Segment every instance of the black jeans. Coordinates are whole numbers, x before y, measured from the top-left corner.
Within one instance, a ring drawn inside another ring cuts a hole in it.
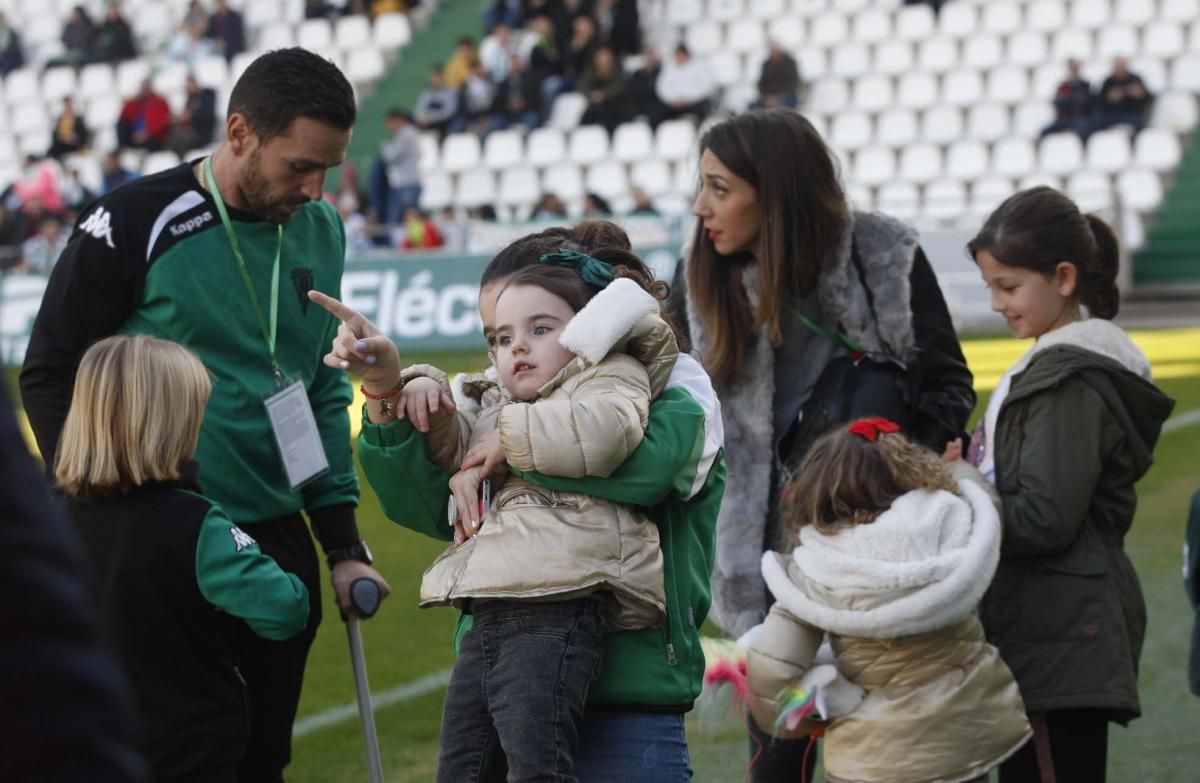
[[[760,729],[752,719],[747,716],[751,762],[749,780],[753,783],[797,783],[814,781],[814,772],[819,748],[815,739],[807,738],[792,740],[775,739]]]
[[[298,576],[309,590],[310,606],[308,624],[302,632],[285,641],[272,641],[259,636],[245,626],[239,639],[239,666],[246,681],[250,704],[250,731],[246,754],[238,768],[238,780],[256,783],[282,783],[284,769],[290,761],[292,727],[298,706],[307,656],[321,620],[320,568],[311,533],[301,515],[297,513],[278,519],[245,526],[246,532],[257,541],[262,552],[274,558],[282,569]]]
[[[1106,776],[1108,733],[1108,714],[1106,710],[1090,709],[1068,709],[1043,712],[1049,737],[1050,753],[1054,767],[1056,783],[1104,783]],[[1031,740],[1000,766],[1000,783],[1040,783],[1042,778],[1039,772],[1035,739]]]
[[[588,598],[557,602],[496,600],[476,603],[474,626],[463,638],[444,703],[437,776],[438,783],[471,783],[477,781],[537,781],[574,781],[573,768],[586,699],[602,668],[605,625],[600,598]]]

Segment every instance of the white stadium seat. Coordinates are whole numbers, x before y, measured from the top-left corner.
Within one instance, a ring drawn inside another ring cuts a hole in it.
[[[1200,0],[1162,0],[1161,15],[1164,20],[1176,22],[1189,22],[1200,17]]]
[[[1166,127],[1178,133],[1188,133],[1197,125],[1198,115],[1197,97],[1193,94],[1184,92],[1171,92],[1157,96],[1155,100],[1152,123],[1156,126]]]
[[[988,76],[987,97],[990,102],[1000,103],[1011,106],[1020,102],[1029,96],[1029,84],[1025,69],[1017,66],[1005,66],[991,71]]]
[[[493,131],[484,139],[483,157],[484,165],[488,168],[494,170],[506,169],[521,164],[524,159],[524,144],[523,131],[516,129]]]
[[[1022,66],[1028,68],[1035,68],[1047,61],[1049,55],[1046,36],[1041,32],[1026,30],[1015,33],[1008,38],[1007,55],[1007,61],[1012,65]]]
[[[1017,3],[1001,0],[997,2],[989,2],[984,6],[982,24],[982,29],[989,33],[1004,35],[1013,33],[1020,29],[1022,24],[1022,15],[1021,8]]]
[[[853,26],[853,40],[863,43],[872,44],[880,43],[888,40],[892,34],[892,15],[888,10],[881,8],[869,8],[855,15]]]
[[[1003,62],[1005,57],[1001,40],[997,35],[980,34],[979,35],[963,43],[961,61],[958,65],[975,70],[986,70],[998,66]]]
[[[805,30],[803,21],[798,18],[790,16],[771,20],[768,32],[768,38],[783,47],[789,49],[797,47],[805,40]]]
[[[708,0],[707,7],[707,14],[710,19],[722,21],[729,21],[740,18],[745,12],[743,0]]]
[[[1113,201],[1110,177],[1102,172],[1086,170],[1074,173],[1066,182],[1066,192],[1077,204],[1083,212],[1093,212],[1109,208]]]
[[[628,163],[648,158],[653,154],[654,142],[653,131],[647,122],[632,122],[620,125],[615,131],[612,141],[612,155],[619,161]]]
[[[1112,21],[1111,7],[1109,0],[1073,0],[1071,8],[1070,21],[1072,26],[1086,30],[1094,30],[1106,28]]]
[[[853,151],[869,145],[872,141],[873,135],[871,119],[868,115],[857,112],[845,112],[837,115],[832,122],[830,137],[830,141],[836,149],[844,151]]]
[[[1021,104],[1014,109],[1013,120],[1013,129],[1016,134],[1032,138],[1036,138],[1043,128],[1052,123],[1054,119],[1054,112],[1053,107],[1048,100],[1042,99]]]
[[[1173,90],[1192,93],[1200,93],[1200,53],[1181,56],[1174,60],[1171,70],[1170,87]]]
[[[1145,213],[1154,210],[1162,203],[1164,196],[1161,179],[1155,171],[1147,169],[1132,168],[1121,171],[1117,178],[1117,189],[1122,205],[1127,209]]]
[[[877,143],[896,148],[913,143],[917,137],[918,128],[916,115],[913,111],[906,109],[893,109],[882,114],[877,118],[876,129],[876,139]]]
[[[823,48],[832,48],[850,40],[848,25],[845,17],[836,13],[824,13],[812,21],[810,28],[810,43]]]
[[[876,46],[875,53],[875,69],[879,74],[887,76],[900,76],[910,71],[913,66],[913,47],[910,42],[898,40],[889,40]]]
[[[1185,48],[1183,29],[1178,23],[1166,22],[1159,22],[1145,28],[1143,32],[1143,44],[1141,50],[1141,55],[1165,58],[1171,58],[1182,54]]]
[[[459,177],[455,190],[454,203],[459,207],[470,208],[493,204],[497,197],[496,181],[494,173],[485,169],[476,168],[462,173]]]
[[[1117,128],[1093,133],[1089,138],[1086,145],[1087,167],[1092,170],[1113,174],[1129,166],[1131,159],[1131,149],[1129,132],[1125,129]]]
[[[472,133],[456,133],[447,135],[443,141],[441,149],[441,166],[443,170],[452,173],[464,172],[477,167],[481,159],[481,147],[479,137]]]
[[[942,179],[925,186],[922,211],[928,216],[936,220],[947,220],[962,216],[967,199],[966,189],[962,181],[955,179]]]
[[[787,12],[787,4],[786,0],[750,0],[749,5],[747,9],[750,15],[756,18],[774,23],[775,21],[788,15]]]
[[[915,109],[923,109],[933,105],[937,101],[938,93],[938,84],[936,78],[929,74],[918,72],[912,72],[901,76],[897,94],[899,105],[903,107]],[[905,8],[913,8],[911,5]]]
[[[987,146],[981,142],[973,140],[962,140],[951,145],[946,155],[946,168],[947,176],[960,180],[975,180],[985,175],[989,169],[989,156]]]
[[[1038,155],[1040,170],[1055,175],[1066,176],[1083,167],[1084,159],[1084,148],[1079,136],[1072,132],[1064,132],[1049,135],[1040,142]]]
[[[865,186],[872,186],[879,185],[892,179],[895,175],[895,155],[891,149],[877,146],[863,149],[854,155],[853,176],[851,180]]]
[[[732,22],[727,29],[726,44],[729,50],[738,53],[753,53],[765,49],[767,40],[761,21],[755,18],[744,18]]]
[[[374,42],[383,52],[394,51],[407,45],[411,42],[412,36],[410,24],[406,15],[398,12],[380,14],[374,21],[372,31]]]
[[[884,111],[893,105],[893,97],[892,80],[886,76],[876,75],[869,75],[859,79],[854,83],[853,98],[853,106],[866,112],[873,113]]]
[[[314,51],[328,49],[334,45],[333,30],[331,23],[326,19],[306,19],[296,28],[296,40],[298,46]]]
[[[372,34],[371,23],[365,15],[348,15],[340,18],[335,23],[333,40],[335,45],[342,51],[351,52],[362,47],[372,45]]]
[[[609,138],[607,130],[603,127],[598,125],[580,126],[570,133],[568,141],[568,160],[580,165],[588,165],[605,159],[609,152]]]
[[[1137,137],[1134,143],[1134,160],[1137,166],[1151,169],[1158,172],[1173,171],[1181,162],[1182,152],[1178,137],[1174,131],[1166,128],[1149,128],[1142,131]]]
[[[1090,32],[1076,27],[1069,27],[1060,30],[1054,34],[1051,50],[1051,56],[1054,61],[1061,63],[1071,58],[1083,60],[1091,57],[1093,50],[1093,40]]]
[[[701,20],[705,16],[706,10],[702,0],[667,0],[666,7],[666,17],[670,24],[677,27],[681,27]]]
[[[900,162],[900,176],[902,180],[918,184],[923,184],[943,176],[941,151],[938,146],[930,143],[916,143],[905,148],[901,151]]]
[[[976,7],[965,3],[956,2],[954,3],[946,3],[939,13],[937,23],[939,34],[953,38],[975,40],[980,30],[978,13]]]
[[[948,38],[938,37],[932,37],[921,42],[918,55],[918,66],[923,70],[938,73],[943,73],[957,69],[960,65],[960,60],[957,41]],[[968,49],[973,45],[968,44]]]
[[[876,204],[880,210],[902,220],[912,220],[918,216],[920,209],[920,198],[917,186],[909,182],[889,182],[880,187]]]
[[[141,172],[144,175],[150,175],[164,171],[179,165],[180,159],[178,155],[172,151],[161,151],[149,153],[142,161]]]
[[[1011,137],[997,141],[993,148],[991,172],[1004,176],[1016,178],[1028,174],[1036,169],[1036,157],[1033,145],[1027,137]]]
[[[629,179],[632,186],[640,188],[646,192],[649,196],[654,197],[670,192],[672,185],[672,178],[670,166],[664,160],[651,158],[639,161],[631,166]]]
[[[550,116],[547,121],[547,125],[564,130],[570,130],[578,126],[582,116],[587,107],[586,97],[576,92],[566,92],[560,94],[556,97],[552,106]]]
[[[585,179],[586,192],[595,193],[608,200],[626,196],[629,190],[625,166],[618,161],[605,160],[588,167]]]
[[[977,103],[983,98],[983,81],[978,72],[961,70],[947,74],[943,80],[942,101],[948,105],[960,107],[967,107]]]
[[[1117,22],[1137,27],[1145,26],[1155,18],[1155,3],[1151,0],[1115,0],[1115,18]]]
[[[440,146],[438,132],[428,131],[420,134],[419,139],[419,167],[422,172],[434,171],[440,167]]]
[[[692,55],[702,57],[721,50],[723,40],[723,25],[717,21],[705,20],[693,24],[688,27],[685,34],[685,42]]]
[[[1111,26],[1100,31],[1098,37],[1097,54],[1104,59],[1111,59],[1115,57],[1132,57],[1138,52],[1139,46],[1138,32],[1133,28],[1126,26]]]
[[[858,43],[847,43],[833,49],[830,62],[830,74],[840,78],[853,79],[869,73],[871,63],[870,52],[866,45]]]
[[[1052,33],[1064,27],[1067,20],[1067,8],[1065,0],[1036,0],[1027,7],[1026,16],[1026,28],[1046,33]]]
[[[542,186],[543,192],[552,193],[565,200],[581,199],[585,193],[584,180],[579,166],[572,162],[564,161],[544,170],[542,178]]]
[[[275,22],[262,28],[259,33],[258,40],[258,50],[271,50],[281,48],[286,48],[296,45],[296,36],[292,24],[288,22]]]
[[[895,32],[902,39],[912,41],[921,41],[933,35],[936,29],[934,16],[932,10],[928,5],[922,4],[918,5],[906,5],[897,12],[895,20]]]
[[[967,136],[972,139],[989,142],[993,142],[1010,135],[1010,113],[1007,107],[1000,104],[990,103],[981,103],[971,107],[968,113],[968,124]]]
[[[655,148],[656,155],[664,160],[675,161],[694,156],[693,144],[695,139],[695,126],[689,120],[681,119],[661,123],[656,131]]]
[[[946,105],[938,105],[928,109],[922,114],[921,139],[938,144],[949,145],[963,137],[963,119],[962,112],[958,107]]]
[[[981,219],[986,217],[1007,198],[1015,192],[1013,181],[1009,178],[992,176],[979,179],[971,184],[971,202],[970,211]]]
[[[813,85],[805,107],[810,111],[821,114],[833,114],[845,109],[849,102],[848,90],[845,82],[841,79],[825,78]]]
[[[359,85],[373,83],[383,77],[386,72],[386,63],[382,53],[372,45],[368,44],[353,50],[349,51],[345,66],[346,77],[353,83]]]
[[[526,161],[529,165],[540,167],[547,167],[564,161],[567,157],[565,136],[561,129],[551,127],[543,127],[531,131],[526,141],[527,154]]]

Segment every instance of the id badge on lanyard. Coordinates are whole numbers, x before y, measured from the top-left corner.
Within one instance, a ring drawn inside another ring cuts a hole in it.
[[[328,472],[330,467],[303,380],[295,377],[285,379],[278,366],[275,353],[278,319],[278,290],[283,228],[278,226],[278,242],[273,269],[269,325],[260,305],[223,200],[214,178],[210,158],[204,160],[205,179],[231,244],[233,253],[244,281],[269,354],[276,386],[263,395],[264,405],[291,489],[296,489]]]

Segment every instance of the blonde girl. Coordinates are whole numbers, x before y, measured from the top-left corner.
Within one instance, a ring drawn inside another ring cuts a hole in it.
[[[1039,781],[1051,763],[1058,780],[1105,780],[1108,722],[1126,723],[1140,714],[1136,671],[1147,621],[1139,580],[1122,545],[1136,512],[1135,483],[1151,465],[1154,445],[1174,403],[1150,382],[1150,364],[1121,328],[1110,322],[1119,310],[1117,240],[1111,228],[1095,215],[1083,215],[1072,201],[1054,189],[1039,187],[1017,193],[999,206],[967,246],[992,294],[992,309],[1003,316],[1015,337],[1034,341],[1028,352],[1001,378],[968,453],[998,490],[1003,505],[1004,533],[1000,565],[981,609],[986,630],[1017,678],[1039,740],[1001,768],[1001,781]]]
[[[1015,681],[994,647],[987,643],[975,609],[999,558],[1000,524],[997,509],[976,470],[960,461],[951,467],[901,434],[899,426],[885,419],[863,419],[817,439],[789,487],[781,518],[795,547],[790,554],[765,553],[762,573],[776,600],[763,625],[749,636],[747,670],[753,717],[761,729],[786,740],[804,736],[813,726],[794,721],[807,711],[821,687],[810,673],[823,637],[828,634],[837,672],[860,690],[862,699],[831,710],[823,747],[827,780],[865,783],[919,781],[985,781],[988,772],[1028,740],[1030,732]],[[832,688],[821,699],[832,704]]]
[[[250,708],[235,651],[235,639],[243,622],[266,639],[284,640],[304,629],[309,611],[309,594],[297,576],[285,572],[216,505],[201,494],[193,456],[212,382],[196,355],[178,344],[146,336],[113,336],[95,343],[82,358],[55,465],[56,484],[71,498],[71,510],[93,566],[95,591],[105,622],[138,697],[148,754],[156,780],[236,782],[237,765],[244,754]]]

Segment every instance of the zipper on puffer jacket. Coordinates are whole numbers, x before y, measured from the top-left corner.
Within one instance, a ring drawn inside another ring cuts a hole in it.
[[[682,611],[692,611],[689,603],[683,602],[676,589],[681,574],[674,568],[674,551],[672,546],[673,540],[662,541],[663,533],[660,528],[660,546],[664,559],[664,574],[669,571],[674,577],[669,585],[664,577],[664,587],[667,592],[666,598],[667,610],[662,628],[665,655],[668,665],[673,667],[678,664],[678,657],[674,644],[674,637],[672,625],[673,618],[680,615]],[[670,536],[674,536],[675,530],[670,530]],[[669,558],[671,563],[666,563]]]

